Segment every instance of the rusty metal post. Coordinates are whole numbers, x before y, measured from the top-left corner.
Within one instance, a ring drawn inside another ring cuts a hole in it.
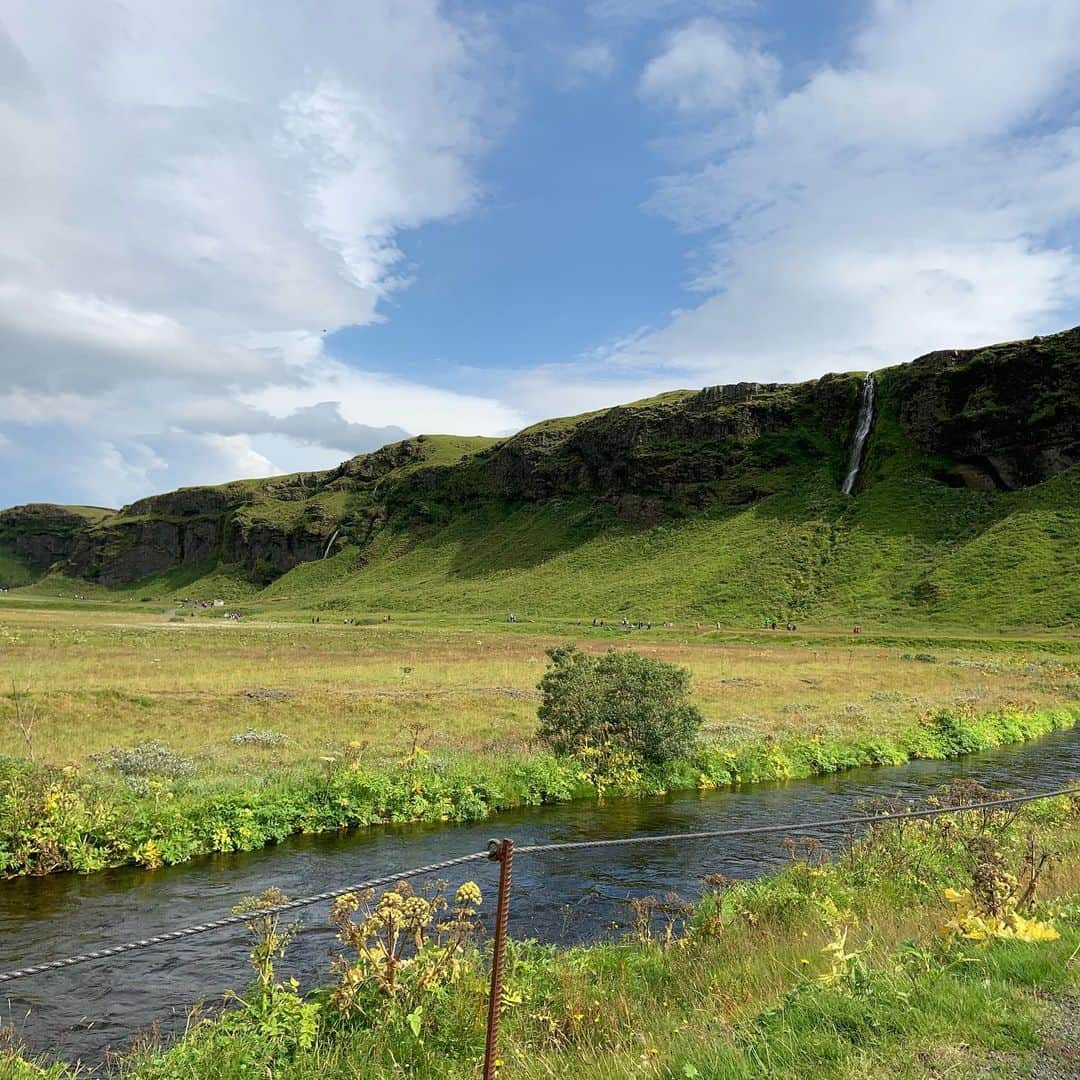
[[[492,840],[488,843],[489,858],[500,863],[500,871],[493,943],[491,981],[483,1074],[483,1080],[495,1080],[497,1069],[499,1024],[503,997],[503,969],[509,912],[513,850],[513,841],[507,837],[500,841]]]

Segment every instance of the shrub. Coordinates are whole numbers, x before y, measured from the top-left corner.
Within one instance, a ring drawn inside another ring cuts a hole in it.
[[[235,745],[245,745],[265,747],[274,747],[287,745],[290,741],[288,736],[270,729],[249,729],[243,732],[235,734],[230,738],[230,742]]]
[[[404,880],[379,894],[370,889],[360,893],[347,893],[335,901],[330,919],[337,928],[339,939],[354,956],[341,954],[332,965],[340,980],[329,996],[342,1013],[379,1013],[392,1019],[412,1009],[407,1018],[418,1038],[425,998],[457,982],[466,971],[479,925],[476,915],[483,898],[475,882],[465,882],[456,890],[452,905],[439,882],[424,897]]]
[[[621,749],[643,764],[661,765],[690,753],[704,719],[698,709],[687,701],[691,680],[687,669],[629,651],[610,651],[597,658],[569,644],[548,651],[550,664],[539,685],[543,699],[538,712],[541,725],[538,736],[558,754],[578,756],[596,746]]]
[[[183,778],[191,776],[195,770],[194,762],[166,745],[150,739],[131,748],[114,748],[102,754],[94,755],[92,759],[128,778],[139,777]]]

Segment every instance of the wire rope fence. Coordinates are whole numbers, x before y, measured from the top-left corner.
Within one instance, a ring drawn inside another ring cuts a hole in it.
[[[512,839],[490,840],[486,850],[468,853],[276,904],[161,933],[150,937],[0,972],[0,985],[167,944],[336,899],[477,862],[494,861],[500,866],[491,965],[491,976],[483,1072],[484,1080],[495,1077],[503,993],[503,974],[510,909],[512,863],[514,856],[527,857],[556,852],[571,852],[624,846],[813,832],[881,825],[893,822],[931,819],[943,816],[1015,807],[1045,799],[1080,795],[1080,786],[1030,794],[893,812],[769,825],[658,834],[643,834],[594,840],[515,845]]]

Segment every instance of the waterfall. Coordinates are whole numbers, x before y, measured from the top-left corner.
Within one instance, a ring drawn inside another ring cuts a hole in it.
[[[859,411],[848,471],[841,490],[846,495],[852,495],[862,466],[866,444],[874,418],[874,406],[875,386],[872,374],[867,374],[861,388]]]
[[[324,559],[328,557],[332,546],[340,533],[340,527],[335,530],[326,547],[323,557]]]

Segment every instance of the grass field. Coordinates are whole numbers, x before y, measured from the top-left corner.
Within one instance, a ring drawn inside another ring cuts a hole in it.
[[[256,848],[294,834],[409,820],[473,820],[504,808],[599,796],[606,789],[639,794],[822,774],[858,765],[903,763],[913,757],[943,758],[1032,737],[1080,721],[1080,643],[1070,637],[857,636],[833,630],[731,632],[686,624],[628,632],[570,621],[520,624],[443,616],[309,616],[271,605],[234,623],[215,608],[184,616],[144,604],[67,599],[65,608],[48,607],[39,597],[8,593],[0,607],[0,866],[7,875],[92,870],[127,862],[152,867],[209,852]],[[688,667],[704,725],[694,753],[660,766],[606,774],[575,758],[559,758],[536,743],[538,687],[549,647],[569,639],[592,651],[626,647]]]
[[[538,690],[548,647],[571,639],[590,651],[627,647],[689,667],[705,726],[694,757],[639,777],[631,792],[803,775],[914,757],[943,757],[1026,738],[1080,721],[1080,639],[1066,635],[851,634],[850,628],[804,626],[795,632],[675,624],[628,632],[567,619],[515,624],[472,616],[322,612],[317,617],[264,599],[234,623],[215,608],[186,615],[154,603],[12,593],[0,604],[0,852],[8,875],[180,862],[202,852],[251,848],[306,832],[400,820],[473,819],[508,806],[598,795],[598,785],[536,744]],[[1080,828],[1075,805],[1064,799],[991,829],[992,841],[941,827],[884,833],[834,865],[796,860],[790,870],[760,883],[711,883],[694,913],[666,900],[686,923],[673,938],[651,923],[631,939],[565,951],[523,942],[512,947],[503,1056],[506,1077],[689,1080],[754,1077],[1009,1077],[1025,1075],[1037,1055],[1071,1069],[1076,1060],[1056,1032],[1074,1032],[1080,937]],[[223,1018],[199,1022],[172,1048],[149,1041],[110,1062],[108,1074],[137,1080],[418,1076],[463,1079],[477,1074],[487,972],[485,953],[470,946],[453,964],[454,981],[385,1003],[368,983],[356,1012],[341,1015],[328,988],[303,995],[288,986],[253,991]],[[950,914],[942,892],[986,877],[979,851],[1007,881],[1022,881],[1031,842],[1057,853],[1040,883],[1038,918],[1054,922],[1055,941],[991,940],[986,947],[937,931]],[[26,1062],[14,1048],[0,1050],[0,1080],[77,1075],[64,1065]]]
[[[1080,638],[897,638],[822,631],[735,633],[685,625],[628,633],[565,622],[530,625],[398,615],[389,624],[372,615],[366,625],[345,624],[337,614],[323,614],[318,625],[265,604],[261,613],[234,624],[209,611],[192,618],[145,611],[146,605],[76,604],[62,611],[12,597],[0,609],[0,674],[4,679],[0,753],[25,754],[25,742],[12,722],[11,681],[37,714],[32,745],[39,762],[84,765],[92,755],[155,738],[196,759],[203,775],[317,762],[345,742],[361,742],[378,758],[406,753],[414,730],[430,753],[478,756],[529,751],[536,730],[537,684],[550,646],[571,639],[592,650],[629,647],[686,666],[693,674],[694,698],[706,717],[705,740],[728,745],[757,741],[893,735],[934,708],[971,708],[982,713],[1007,706],[1035,709],[1074,703],[1080,694]],[[232,743],[230,738],[250,729],[272,730],[288,740],[264,749]]]

